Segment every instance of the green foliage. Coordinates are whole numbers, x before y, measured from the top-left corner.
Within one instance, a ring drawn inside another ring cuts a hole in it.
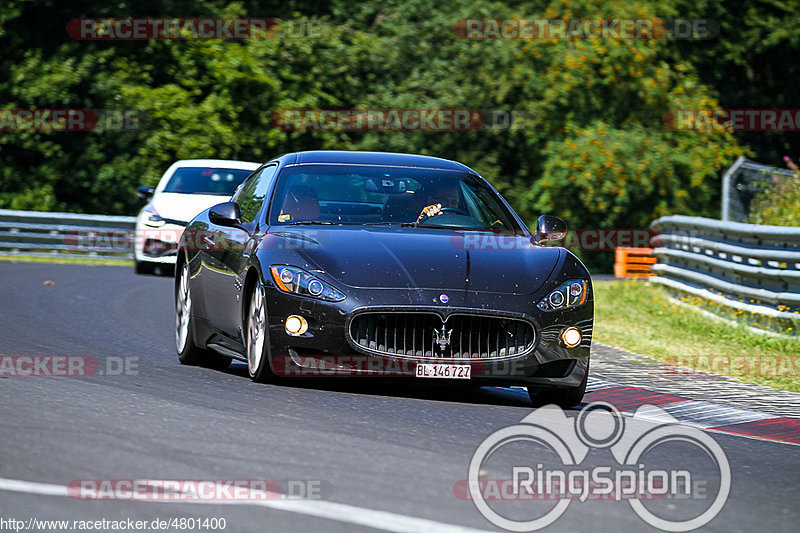
[[[54,209],[56,202],[52,184],[45,184],[38,187],[29,188],[17,193],[11,194],[8,193],[0,194],[0,201],[4,205],[11,209],[37,211],[48,211]]]
[[[785,226],[800,226],[800,168],[787,157],[786,160],[793,172],[791,176],[773,176],[774,186],[756,195],[751,202],[751,212],[749,218],[751,223]]]
[[[715,150],[723,147],[692,146],[662,135],[654,135],[638,125],[627,129],[614,129],[601,122],[579,129],[568,128],[568,135],[562,140],[548,144],[547,151],[549,156],[537,194],[531,193],[531,200],[541,211],[557,205],[556,214],[582,228],[644,228],[655,218],[674,212],[704,213],[716,191],[708,183],[714,179],[714,172],[703,165],[695,165],[695,161],[713,160]]]
[[[673,4],[683,19],[714,19],[720,25],[720,34],[713,39],[698,41],[675,41],[677,57],[694,65],[702,82],[714,87],[718,91],[720,107],[726,109],[795,109],[800,101],[800,62],[797,58],[800,54],[800,3],[796,0],[674,0]],[[776,166],[781,164],[786,153],[800,153],[800,138],[796,131],[774,132],[737,132],[738,143],[751,147],[755,152],[757,161]]]
[[[678,109],[718,109],[717,92],[729,95],[731,65],[759,69],[754,63],[780,46],[797,50],[798,41],[790,30],[770,35],[754,55],[742,48],[731,31],[732,15],[716,1],[654,0],[539,0],[528,2],[402,0],[269,3],[252,0],[145,0],[134,3],[97,4],[88,0],[13,0],[0,6],[0,109],[76,108],[139,111],[149,117],[140,130],[72,133],[31,131],[0,132],[0,205],[129,215],[138,209],[134,186],[155,183],[170,163],[179,158],[209,157],[264,161],[286,151],[326,148],[381,150],[430,154],[463,161],[491,180],[530,224],[542,213],[561,214],[572,228],[645,228],[654,217],[670,213],[714,215],[719,197],[719,175],[743,151],[736,134],[670,130],[662,117]],[[469,40],[458,37],[452,27],[459,18],[647,18],[715,17],[723,21],[724,36],[706,43],[653,40]],[[281,34],[275,39],[235,41],[75,41],[66,34],[65,25],[72,17],[275,17],[309,24],[309,34]],[[273,111],[289,109],[393,109],[397,108],[494,110],[523,112],[514,129],[459,132],[387,132],[285,131],[272,124]],[[766,12],[778,22],[795,16],[776,2],[770,7],[746,0],[747,9],[733,6],[750,44],[763,35],[764,21],[752,18]],[[710,64],[716,50],[724,52],[720,65]]]

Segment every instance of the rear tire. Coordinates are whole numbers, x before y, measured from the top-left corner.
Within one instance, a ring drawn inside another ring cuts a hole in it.
[[[179,360],[182,364],[203,366],[218,369],[224,369],[230,366],[232,359],[208,350],[199,348],[194,341],[194,330],[192,318],[192,304],[189,281],[189,268],[188,263],[184,262],[179,271],[179,277],[176,290],[176,346]]]
[[[553,389],[537,391],[528,387],[528,392],[533,406],[538,408],[550,404],[554,404],[563,409],[569,409],[581,403],[586,390],[588,379],[588,368],[581,383],[578,387],[574,387],[558,389]]]
[[[269,355],[268,325],[263,286],[258,278],[253,285],[246,320],[246,345],[247,351],[248,373],[254,382],[266,382],[274,379],[274,375],[270,366]]]

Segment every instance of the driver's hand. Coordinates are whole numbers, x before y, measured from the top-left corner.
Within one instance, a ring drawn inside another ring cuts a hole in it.
[[[418,223],[424,218],[428,218],[442,214],[442,206],[441,202],[436,204],[430,205],[423,208],[417,220]]]

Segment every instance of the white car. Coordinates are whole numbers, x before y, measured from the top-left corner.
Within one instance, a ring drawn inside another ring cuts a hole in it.
[[[260,167],[261,163],[229,160],[199,159],[177,161],[166,170],[156,187],[141,186],[137,189],[139,196],[148,200],[137,217],[134,244],[135,268],[138,274],[152,273],[158,266],[172,268],[176,261],[177,244],[187,223],[204,210],[229,199],[240,184],[254,171]]]

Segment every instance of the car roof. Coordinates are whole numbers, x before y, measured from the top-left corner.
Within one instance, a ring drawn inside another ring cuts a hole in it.
[[[305,164],[324,163],[398,166],[466,171],[474,173],[469,167],[457,162],[436,157],[412,154],[381,152],[357,151],[305,151],[295,153],[296,159],[291,164]]]
[[[261,166],[261,163],[235,160],[207,159],[190,159],[177,161],[170,167],[201,167],[224,168],[235,169],[254,170]]]

